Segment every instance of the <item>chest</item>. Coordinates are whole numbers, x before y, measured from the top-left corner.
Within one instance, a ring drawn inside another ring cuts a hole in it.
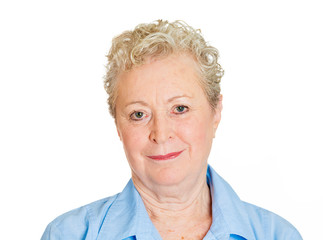
[[[212,223],[212,219],[211,218],[200,222],[192,224],[193,223],[187,223],[187,224],[180,227],[173,228],[169,227],[166,228],[162,226],[156,226],[163,240],[203,240],[203,239],[209,230]]]

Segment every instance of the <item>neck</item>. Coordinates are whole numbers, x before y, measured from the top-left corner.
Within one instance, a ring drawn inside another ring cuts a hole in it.
[[[204,175],[202,173],[200,179],[186,183],[182,183],[177,186],[153,188],[158,190],[152,191],[144,186],[136,176],[133,176],[133,181],[136,188],[140,194],[151,220],[157,228],[178,229],[182,229],[186,227],[194,226],[198,223],[205,223],[206,222],[211,223],[212,217],[212,204],[209,187],[208,186]]]

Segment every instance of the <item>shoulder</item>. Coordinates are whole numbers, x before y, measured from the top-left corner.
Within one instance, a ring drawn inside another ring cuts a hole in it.
[[[113,196],[96,201],[78,208],[65,213],[61,215],[49,223],[41,239],[42,240],[49,240],[72,239],[76,240],[87,239],[92,239],[91,236],[97,234],[104,219],[110,207],[118,195],[118,194]],[[95,239],[96,236],[92,238]]]
[[[244,205],[248,213],[250,223],[257,239],[265,239],[286,240],[284,239],[303,240],[300,234],[294,226],[286,220],[280,216],[272,212],[262,208],[249,203],[243,202]]]

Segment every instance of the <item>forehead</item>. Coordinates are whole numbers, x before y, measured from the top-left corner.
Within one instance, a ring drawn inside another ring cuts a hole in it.
[[[122,73],[118,78],[117,97],[117,103],[118,103],[130,100],[132,101],[146,99],[157,99],[160,101],[165,100],[176,95],[188,95],[193,97],[195,96],[204,95],[201,86],[201,76],[198,65],[192,56],[188,54],[174,54],[161,59],[150,59],[143,65],[132,69],[131,71]]]

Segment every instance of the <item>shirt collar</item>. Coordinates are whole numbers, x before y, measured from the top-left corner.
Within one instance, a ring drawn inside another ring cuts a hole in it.
[[[122,192],[118,194],[114,202],[110,206],[104,219],[98,236],[98,240],[118,240],[125,239],[132,236],[136,236],[136,239],[147,239],[143,236],[155,236],[154,239],[161,240],[159,234],[150,219],[147,212],[142,200],[131,179],[130,179],[128,183]]]
[[[228,183],[221,177],[219,176],[211,166],[208,166],[207,176],[207,180],[211,191],[212,201],[212,224],[210,230],[217,238],[222,239],[221,235],[237,235],[246,239],[251,240],[255,240],[255,236],[253,235],[253,231],[251,226],[249,223],[249,217],[246,209],[245,208],[244,204]]]
[[[119,240],[134,236],[138,239],[146,239],[145,235],[152,239],[161,240],[159,233],[151,221],[142,200],[131,179],[130,179],[123,191],[119,193],[107,212],[102,224],[99,235],[97,240]],[[237,235],[249,240],[255,240],[252,229],[249,223],[249,218],[243,203],[228,183],[216,173],[212,167],[208,165],[207,176],[207,181],[211,190],[212,202],[212,225],[205,239],[208,239],[208,235],[213,235],[218,239],[228,239],[229,234]]]

